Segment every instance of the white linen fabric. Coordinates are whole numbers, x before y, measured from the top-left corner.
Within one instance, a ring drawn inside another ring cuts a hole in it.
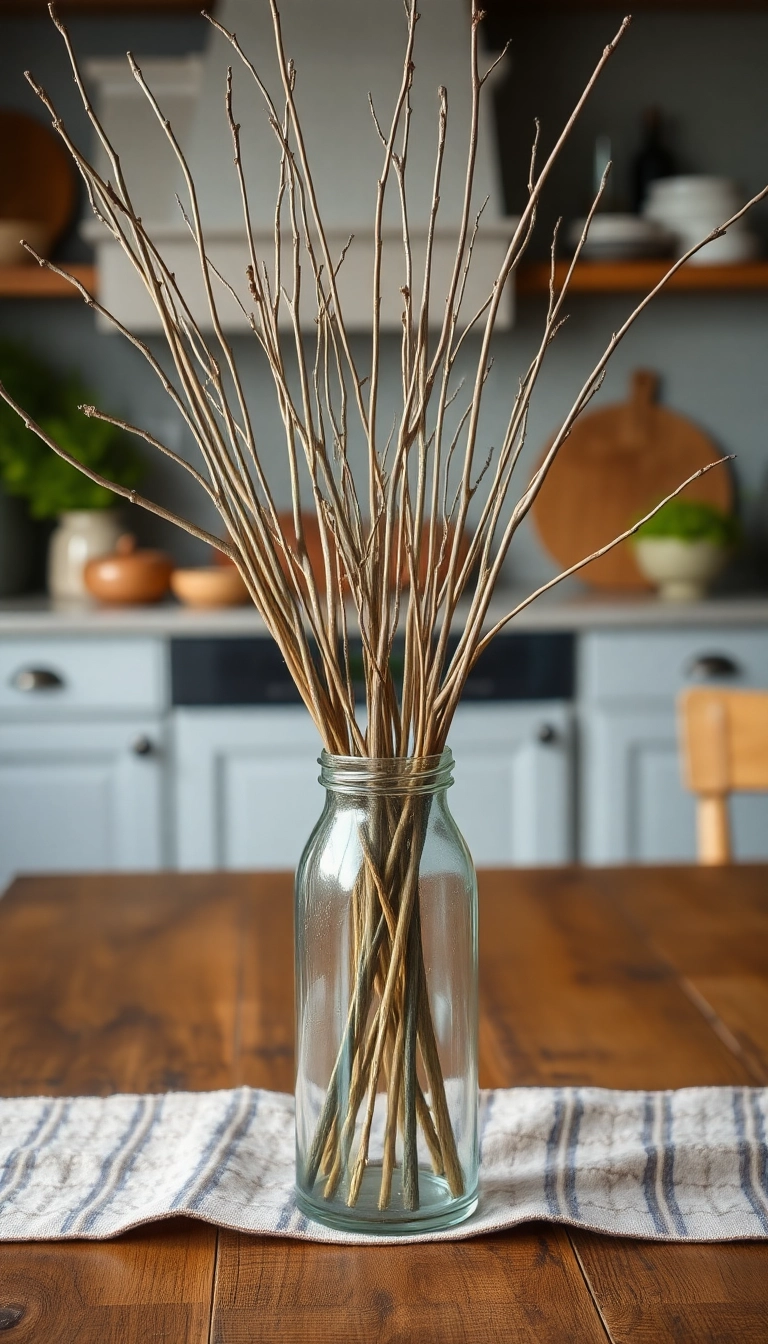
[[[618,1235],[668,1240],[709,1241],[768,1237],[768,1088],[704,1087],[658,1093],[582,1088],[518,1088],[485,1092],[481,1098],[481,1185],[478,1211],[458,1228],[401,1239],[464,1239],[538,1218]],[[293,1097],[244,1087],[228,1091],[56,1099],[31,1097],[0,1099],[0,1240],[102,1239],[171,1214],[184,1214],[245,1232],[337,1243],[376,1242],[390,1239],[337,1232],[308,1220],[296,1209],[293,1196]]]

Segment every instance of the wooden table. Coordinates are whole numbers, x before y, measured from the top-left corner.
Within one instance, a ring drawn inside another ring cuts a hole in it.
[[[465,1243],[352,1249],[238,1235],[180,1218],[103,1243],[37,1243],[0,1246],[0,1338],[11,1344],[146,1344],[254,1344],[258,1341],[527,1341],[545,1342],[768,1341],[768,1244],[672,1245],[609,1238],[540,1224]],[[0,1090],[7,1095],[220,1088],[244,1083],[285,1090],[292,1088],[291,880],[287,875],[211,875],[26,879],[0,903]],[[648,1088],[768,1081],[768,867],[561,870],[481,875],[481,1081],[483,1085],[578,1083]]]

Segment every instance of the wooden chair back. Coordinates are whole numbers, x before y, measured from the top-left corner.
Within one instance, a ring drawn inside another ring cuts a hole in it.
[[[733,791],[768,791],[768,692],[696,688],[684,691],[679,700],[680,726],[684,779],[688,788],[697,795],[697,838],[699,863],[720,864],[731,861],[732,853],[728,804],[728,795]]]

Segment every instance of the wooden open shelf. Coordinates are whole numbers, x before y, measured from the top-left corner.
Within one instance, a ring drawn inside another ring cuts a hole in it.
[[[619,293],[651,290],[661,280],[669,267],[669,261],[640,260],[621,262],[581,262],[575,268],[570,287],[570,293]],[[701,266],[686,265],[667,283],[666,290],[703,292],[722,291],[751,291],[768,290],[768,260],[740,264]],[[550,266],[548,262],[534,262],[521,265],[517,275],[517,291],[519,295],[544,294],[548,292],[550,281]],[[568,262],[559,262],[556,267],[556,285],[562,284],[567,272]]]
[[[628,6],[625,0],[487,0],[483,7],[494,17],[518,14],[538,10],[550,12],[571,13],[592,10],[629,12],[635,14],[646,10],[687,11],[717,10],[744,11],[760,11],[768,8],[768,0],[635,0]]]
[[[648,291],[665,275],[669,263],[654,261],[634,261],[617,263],[581,263],[575,270],[571,283],[571,293],[604,294]],[[687,266],[675,275],[666,287],[670,290],[691,292],[768,291],[768,260],[728,266]],[[79,298],[78,291],[60,277],[36,265],[0,266],[0,297]],[[548,293],[551,267],[545,261],[522,265],[517,276],[517,293],[522,296]],[[97,289],[97,273],[93,264],[62,264],[94,295]],[[556,285],[563,284],[568,264],[561,261],[556,268]]]
[[[83,300],[77,289],[59,276],[36,264],[24,264],[13,266],[0,266],[0,297],[77,298]],[[84,285],[91,294],[95,294],[97,286],[96,268],[91,264],[62,263],[62,267],[66,269]]]
[[[532,12],[537,9],[555,12],[578,12],[589,9],[611,10],[623,13],[627,9],[626,0],[487,0],[486,8],[494,19],[502,19]],[[199,12],[203,5],[200,0],[57,0],[62,12],[122,13],[139,11],[172,12]],[[765,10],[768,6],[768,0],[633,0],[632,13],[647,10],[691,11],[708,10]],[[0,14],[14,14],[45,13],[48,0],[0,0]],[[208,9],[214,4],[209,0]]]
[[[144,13],[199,13],[203,7],[214,9],[215,0],[204,6],[201,0],[58,0],[57,8],[64,14],[82,13],[99,14],[143,12]],[[0,17],[5,15],[22,16],[47,15],[47,0],[0,0]]]

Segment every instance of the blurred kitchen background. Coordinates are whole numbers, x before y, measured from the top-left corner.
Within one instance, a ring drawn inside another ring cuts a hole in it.
[[[740,520],[740,539],[704,599],[664,603],[642,580],[600,590],[576,583],[530,610],[480,671],[458,716],[452,746],[459,762],[453,807],[479,864],[683,860],[695,854],[693,802],[679,783],[674,697],[694,679],[768,688],[768,208],[756,207],[740,243],[717,264],[690,266],[685,286],[660,296],[615,353],[594,410],[626,401],[637,369],[656,374],[661,404],[703,432],[720,453],[734,454],[731,508]],[[313,732],[248,607],[111,606],[43,598],[50,520],[25,524],[20,500],[0,500],[0,885],[16,871],[164,867],[281,867],[293,864],[320,808]],[[483,427],[488,444],[502,434],[509,395],[538,341],[546,306],[548,247],[555,221],[563,217],[561,256],[568,256],[568,229],[589,207],[595,177],[610,155],[615,164],[603,215],[624,219],[638,210],[638,187],[657,177],[718,179],[723,202],[744,200],[768,183],[768,4],[687,4],[636,4],[633,24],[592,96],[546,192],[528,264],[520,270],[511,325],[498,335]],[[533,120],[541,119],[541,155],[546,153],[623,13],[622,6],[488,1],[485,39],[489,55],[511,37],[510,56],[493,89],[492,171],[498,174],[497,215],[517,215],[524,202]],[[185,452],[189,448],[161,388],[138,352],[100,328],[77,295],[45,295],[37,266],[0,266],[0,340],[30,352],[57,375],[78,374],[98,404]],[[649,230],[640,242],[627,224],[606,235],[604,250],[580,264],[566,324],[552,347],[532,410],[524,468],[538,458],[606,344],[658,267]],[[130,49],[141,58],[172,62],[162,77],[180,87],[214,36],[191,2],[159,0],[148,6],[86,0],[62,8],[81,60],[103,62],[101,92],[116,80],[109,63]],[[0,2],[0,115],[13,111],[47,122],[22,73],[29,67],[52,98],[75,140],[90,147],[90,133],[60,42],[41,5]],[[279,505],[290,503],[279,422],[268,372],[254,357],[247,336],[234,336],[263,442],[274,442],[274,482]],[[187,476],[139,443],[143,494],[211,526]],[[528,522],[513,543],[504,579],[512,595],[546,581],[560,567]],[[182,568],[210,565],[205,546],[157,520],[132,510],[125,524],[144,547],[163,550]],[[746,796],[735,805],[738,856],[768,856],[768,803]],[[95,252],[80,228],[88,204],[81,199],[52,254],[59,263],[93,267]],[[385,337],[382,423],[392,419],[399,381],[399,336]],[[285,9],[318,24],[323,5],[285,1]],[[373,41],[367,22],[344,34],[347,51]],[[0,220],[9,216],[14,184],[0,181]],[[18,569],[25,527],[31,540],[29,571]]]

